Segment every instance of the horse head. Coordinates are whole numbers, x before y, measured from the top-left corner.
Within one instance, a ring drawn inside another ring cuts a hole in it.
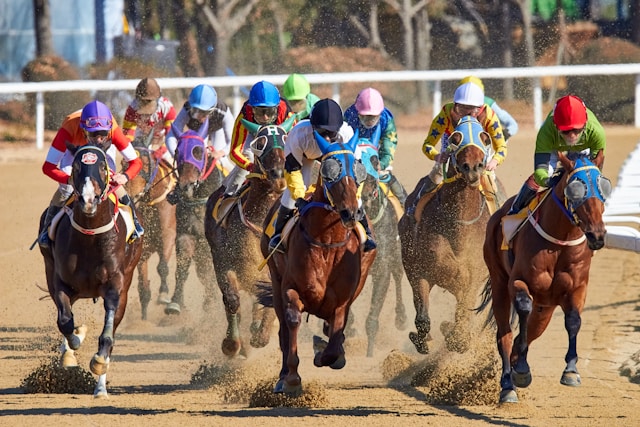
[[[343,225],[347,228],[353,228],[356,222],[360,220],[364,214],[362,209],[358,207],[358,199],[357,194],[359,185],[366,179],[366,170],[364,165],[354,157],[358,142],[358,130],[348,143],[338,142],[329,143],[314,130],[314,136],[323,155],[320,162],[319,186],[322,192],[322,196],[340,216]],[[315,194],[319,194],[319,187]]]
[[[80,147],[68,145],[68,148],[74,155],[72,166],[72,183],[77,202],[83,213],[90,217],[96,214],[99,203],[106,198],[108,187],[109,189],[110,174],[107,157],[104,151],[98,147],[86,145]]]
[[[562,210],[572,223],[580,228],[586,236],[589,248],[593,250],[601,249],[604,245],[604,238],[606,230],[602,217],[604,211],[606,199],[611,195],[612,187],[610,180],[601,174],[601,167],[605,158],[602,149],[592,163],[587,155],[579,155],[575,160],[561,152],[557,153],[564,170],[564,177],[556,187],[553,196],[556,201],[560,200],[558,193],[562,195],[563,203],[560,203]]]
[[[153,157],[152,150],[138,145],[133,145],[142,163],[142,167],[139,173],[125,184],[125,188],[127,192],[132,198],[136,202],[142,198],[148,191],[153,181],[153,179],[158,167],[158,163]],[[126,168],[127,162],[123,159],[122,164],[123,168]]]
[[[361,140],[358,145],[361,155],[362,164],[365,166],[366,173],[366,177],[363,184],[361,192],[361,198],[365,207],[368,212],[372,205],[380,196],[380,189],[379,184],[380,176],[378,171],[380,163],[377,149],[364,140]]]
[[[296,118],[292,117],[280,125],[259,125],[242,119],[242,124],[253,134],[257,136],[250,142],[249,147],[255,157],[253,173],[261,174],[262,178],[268,180],[271,185],[271,189],[278,194],[282,193],[286,188],[286,181],[284,177],[285,161],[284,150],[287,134]]]
[[[452,153],[451,160],[455,170],[470,186],[476,187],[480,185],[480,179],[485,169],[488,159],[488,152],[487,147],[492,143],[489,135],[484,129],[477,119],[471,116],[465,116],[459,121],[450,137],[448,141],[448,149]]]
[[[183,133],[179,132],[174,126],[174,132],[177,136],[176,161],[176,167],[178,174],[178,181],[177,185],[182,195],[190,198],[194,196],[194,192],[201,180],[207,163],[207,150],[205,142],[207,135],[208,126],[203,125],[196,131],[192,130],[188,130]]]

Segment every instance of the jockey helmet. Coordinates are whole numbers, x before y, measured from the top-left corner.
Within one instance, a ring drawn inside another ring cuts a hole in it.
[[[372,115],[376,116],[381,114],[384,109],[384,102],[380,92],[373,88],[366,88],[360,92],[356,98],[355,107],[359,115]]]
[[[152,114],[157,110],[157,101],[161,94],[160,88],[156,80],[152,78],[143,78],[138,84],[135,91],[135,96],[138,104],[137,113],[141,115]]]
[[[341,107],[332,99],[326,98],[316,102],[311,111],[310,118],[310,122],[314,129],[322,129],[337,133],[343,125],[343,113]]]
[[[294,73],[289,76],[284,83],[283,88],[283,92],[284,98],[290,101],[295,101],[305,99],[310,92],[310,85],[306,78],[302,75]]]
[[[468,82],[475,84],[479,87],[484,91],[484,85],[481,79],[475,76],[472,75],[464,77],[461,81],[460,79],[459,85],[461,85],[465,83],[470,83]]]
[[[575,129],[580,129],[584,127],[587,121],[587,113],[585,104],[580,98],[574,95],[568,95],[560,98],[556,103],[553,110],[553,121],[559,131],[567,131]]]
[[[112,128],[113,118],[110,109],[102,102],[94,100],[84,106],[81,113],[80,126],[83,129],[88,132],[103,131],[110,131]]]
[[[201,84],[193,88],[189,96],[188,101],[190,107],[198,109],[204,111],[208,111],[215,107],[218,101],[216,92],[214,88],[209,85]]]
[[[275,107],[279,105],[280,101],[280,95],[278,89],[273,84],[266,81],[260,81],[251,87],[248,104],[252,107]]]
[[[459,85],[454,94],[454,103],[458,104],[471,106],[478,107],[482,107],[484,104],[484,91],[477,85],[470,82]]]

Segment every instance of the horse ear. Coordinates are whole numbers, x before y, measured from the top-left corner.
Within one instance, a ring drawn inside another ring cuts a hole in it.
[[[320,136],[317,131],[313,130],[313,133],[316,141],[320,150],[321,150],[322,154],[326,154],[329,150],[330,143]]]
[[[171,130],[172,130],[175,137],[179,139],[181,137],[182,133],[181,129],[178,128],[175,124],[175,122],[172,122],[171,125]]]
[[[66,149],[75,155],[76,152],[79,147],[73,144],[69,141],[65,141]]]
[[[200,137],[201,137],[203,141],[208,137],[209,125],[208,119],[200,126],[197,132]]]
[[[349,140],[347,144],[351,151],[355,153],[359,142],[359,130],[360,129],[356,128],[354,133],[350,140]]]
[[[251,122],[245,119],[241,119],[241,121],[244,127],[252,134],[257,134],[261,126],[259,124]]]
[[[294,114],[286,120],[280,125],[287,133],[290,131],[294,124],[297,118],[298,117]]]

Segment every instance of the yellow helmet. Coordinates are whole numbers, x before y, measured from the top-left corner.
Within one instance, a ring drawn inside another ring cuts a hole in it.
[[[459,83],[459,85],[461,85],[465,83],[472,83],[476,85],[482,89],[484,92],[484,85],[481,79],[475,76],[470,75],[463,78]]]

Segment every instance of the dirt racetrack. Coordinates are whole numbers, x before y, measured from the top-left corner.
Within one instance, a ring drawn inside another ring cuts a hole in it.
[[[558,308],[547,332],[531,346],[529,356],[534,382],[520,396],[520,404],[497,405],[497,393],[482,405],[441,405],[428,403],[428,388],[411,386],[406,382],[387,383],[381,367],[383,359],[395,348],[415,362],[422,360],[406,337],[414,317],[410,288],[405,278],[403,299],[409,315],[407,329],[398,332],[393,325],[393,295],[390,290],[384,310],[376,358],[367,358],[364,322],[371,295],[366,290],[353,306],[359,335],[347,339],[347,365],[341,372],[312,366],[311,343],[301,343],[301,374],[305,385],[314,384],[324,389],[326,403],[308,408],[250,407],[246,399],[231,399],[221,387],[195,387],[190,380],[201,365],[225,364],[219,347],[226,326],[220,298],[215,313],[203,313],[201,307],[202,288],[192,270],[186,291],[188,310],[179,317],[166,318],[161,307],[152,303],[148,321],[141,321],[135,276],[125,317],[119,329],[108,376],[109,399],[94,399],[91,394],[24,394],[20,387],[22,380],[55,354],[60,341],[54,305],[38,287],[46,287],[43,262],[38,250],[28,251],[35,237],[38,218],[56,187],[39,169],[47,151],[37,152],[33,146],[0,145],[0,193],[3,197],[0,236],[1,303],[0,308],[0,425],[13,426],[55,425],[196,426],[339,426],[427,425],[478,426],[482,425],[535,426],[621,426],[640,425],[640,385],[619,374],[619,367],[640,349],[640,266],[638,254],[606,249],[597,252],[592,266],[590,286],[578,341],[582,387],[572,388],[559,385],[567,343],[561,312]],[[419,129],[399,126],[400,145],[396,155],[395,172],[409,191],[432,165],[419,151],[427,124]],[[509,193],[514,195],[530,172],[535,133],[531,125],[523,125],[520,133],[510,140],[508,159],[497,171]],[[605,174],[615,182],[620,165],[640,139],[640,129],[606,126],[608,145]],[[74,307],[75,318],[89,326],[89,335],[78,353],[79,364],[86,369],[96,348],[104,312],[101,301],[80,300]],[[253,350],[240,366],[250,378],[269,379],[277,377],[280,359],[275,335],[265,349]],[[444,350],[438,323],[453,316],[452,298],[436,288],[432,293],[432,312],[434,328],[433,354],[453,362],[463,359]],[[313,319],[302,328],[315,329]],[[231,389],[241,389],[241,383],[227,385]],[[157,258],[153,257],[150,271],[154,272]],[[490,351],[496,354],[495,344],[490,342]],[[170,286],[174,284],[172,264]],[[464,365],[457,374],[464,375]]]

